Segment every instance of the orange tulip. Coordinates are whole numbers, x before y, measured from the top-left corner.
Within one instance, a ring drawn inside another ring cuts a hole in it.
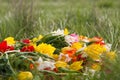
[[[74,48],[69,47],[65,47],[63,48],[62,49],[62,53],[67,54],[71,57],[76,53],[76,49]]]

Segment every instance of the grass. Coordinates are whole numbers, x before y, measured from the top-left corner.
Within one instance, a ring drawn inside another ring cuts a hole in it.
[[[12,36],[16,38],[16,39],[27,38],[25,37],[31,38],[40,34],[44,34],[43,35],[48,33],[59,28],[62,29],[66,27],[72,32],[75,32],[79,34],[91,37],[95,36],[99,36],[103,37],[106,41],[107,42],[112,44],[112,49],[116,51],[119,55],[120,53],[120,32],[119,34],[120,26],[120,9],[119,11],[120,5],[119,6],[120,1],[118,0],[71,0],[0,0],[0,41],[9,36]],[[114,72],[111,75],[101,74],[103,76],[98,79],[97,80],[98,80],[112,80],[108,78],[112,78],[115,80],[119,80],[119,77],[120,65],[115,65],[120,63],[120,60],[118,60],[116,64],[111,67]],[[73,79],[69,76],[65,76],[62,80],[68,80]],[[88,80],[95,80],[97,79],[96,78],[92,79],[88,78]],[[77,76],[72,76],[75,77]]]

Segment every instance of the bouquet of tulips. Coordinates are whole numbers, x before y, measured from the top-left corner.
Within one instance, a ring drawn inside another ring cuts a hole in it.
[[[79,35],[75,33],[71,33],[66,29],[62,30],[58,29],[58,30],[45,35],[44,36],[40,35],[37,37],[31,39],[25,38],[27,39],[16,40],[12,37],[8,37],[4,39],[4,40],[0,42],[0,75],[10,80],[14,80],[14,78],[18,80],[33,80],[34,75],[38,75],[37,72],[45,72],[58,74],[61,73],[80,73],[86,75],[90,74],[91,72],[93,76],[95,72],[99,72],[103,67],[105,65],[104,62],[104,58],[114,61],[116,56],[115,51],[111,51],[111,44],[105,42],[103,38],[99,37],[94,37],[90,38],[85,36]]]

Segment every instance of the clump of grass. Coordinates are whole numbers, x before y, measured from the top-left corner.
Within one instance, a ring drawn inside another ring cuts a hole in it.
[[[33,10],[33,0],[30,1],[26,0],[10,0],[12,1],[8,2],[9,6],[7,7],[11,7],[9,9],[9,11],[5,16],[1,18],[0,29],[0,36],[2,37],[1,40],[2,40],[6,37],[11,36],[15,37],[17,39],[24,38],[28,37],[28,38],[32,37],[32,36],[34,32],[34,25],[33,27],[36,17]]]
[[[11,7],[15,7],[12,9],[15,9],[11,12],[13,12],[13,18],[15,21],[15,23],[18,23],[14,26],[17,27],[21,30],[22,28],[22,32],[20,32],[19,36],[21,34],[25,37],[30,37],[30,34],[31,36],[34,31],[34,27],[33,27],[35,19],[35,16],[33,10],[33,0],[27,1],[29,0],[13,0],[13,4],[12,2],[13,6]],[[18,32],[19,32],[19,30],[15,31]]]
[[[114,6],[113,1],[109,0],[110,1],[104,0],[106,1],[101,0],[99,1],[98,2],[98,7],[103,8],[112,8]]]

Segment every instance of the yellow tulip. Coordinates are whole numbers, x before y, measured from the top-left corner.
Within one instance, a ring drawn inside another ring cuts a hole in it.
[[[44,36],[40,35],[39,36],[32,39],[33,42],[36,42],[42,39],[43,37]]]
[[[77,71],[83,68],[81,65],[82,65],[83,61],[77,61],[73,63],[68,67],[72,70],[73,70]]]
[[[42,43],[37,46],[36,47],[35,51],[38,52],[42,53],[51,57],[53,57],[53,54],[56,49],[55,47],[50,44]]]
[[[67,67],[67,63],[62,61],[57,61],[55,64],[55,65],[58,69],[59,67],[66,68]]]
[[[59,57],[59,55],[57,54],[53,54],[54,61],[55,59],[57,61]]]
[[[27,71],[23,72],[20,72],[18,75],[18,80],[33,80],[33,76],[31,72]]]
[[[67,28],[64,29],[64,34],[67,35],[69,34],[69,32]]]
[[[83,43],[77,42],[76,42],[72,44],[71,47],[77,49],[78,50],[82,48],[83,47]]]
[[[13,37],[8,37],[3,40],[7,41],[8,46],[9,45],[11,45],[15,44],[15,41]]]
[[[38,40],[36,37],[32,39],[33,42],[37,42]]]
[[[40,40],[44,37],[41,35],[39,35],[38,38]]]
[[[104,53],[105,51],[106,53],[106,48],[103,46],[99,44],[93,44],[89,45],[88,47],[86,47],[84,51],[88,54],[88,56],[94,60],[100,60],[100,55]]]

